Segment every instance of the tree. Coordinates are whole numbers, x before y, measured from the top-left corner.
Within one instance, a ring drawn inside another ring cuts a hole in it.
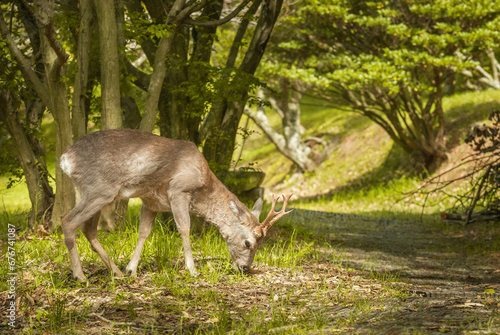
[[[300,121],[300,102],[304,89],[301,83],[298,79],[291,81],[287,78],[281,77],[279,81],[280,90],[274,95],[270,94],[266,97],[271,107],[282,119],[282,133],[275,130],[270,124],[263,105],[258,105],[256,112],[248,105],[244,111],[261,129],[271,142],[275,145],[279,152],[292,161],[298,168],[300,172],[313,171],[317,163],[320,160],[317,153],[313,151],[305,141],[312,138],[303,139],[304,131]],[[266,99],[263,89],[259,89],[259,96],[262,101]],[[320,138],[315,138],[316,141],[322,142]]]
[[[16,159],[22,168],[26,183],[28,187],[29,197],[32,204],[32,209],[28,221],[29,227],[34,227],[36,222],[40,222],[46,218],[49,219],[54,201],[54,192],[49,183],[49,176],[45,159],[45,150],[39,139],[41,132],[41,123],[45,107],[42,101],[33,91],[31,87],[26,87],[19,68],[9,52],[5,42],[0,41],[0,66],[3,70],[3,75],[0,84],[0,121],[4,124],[17,151]],[[40,46],[40,38],[36,31],[36,23],[33,17],[25,12],[25,8],[21,6],[20,11],[22,25],[26,26],[30,41],[35,45]],[[37,73],[43,73],[43,64],[40,56],[34,59],[34,67]]]
[[[227,59],[226,68],[229,72],[221,77],[218,84],[219,89],[219,95],[206,116],[200,130],[201,141],[204,141],[203,154],[208,161],[213,163],[212,167],[223,180],[230,166],[232,154],[234,150],[238,126],[251,89],[259,84],[254,78],[254,74],[261,60],[282,6],[283,0],[269,0],[262,3],[259,18],[248,47],[238,68],[233,68],[244,34],[248,27],[248,20],[242,20],[238,28]],[[257,10],[260,2],[256,1],[248,11]]]
[[[463,221],[465,225],[475,222],[482,221],[498,222],[500,215],[500,201],[499,197],[500,181],[500,160],[499,156],[500,150],[500,113],[497,109],[491,113],[489,117],[491,125],[474,126],[465,138],[465,142],[471,147],[472,153],[452,168],[428,180],[415,192],[408,194],[409,197],[413,197],[417,194],[425,194],[427,200],[431,193],[436,194],[441,194],[454,200],[451,208],[440,214],[442,219],[459,221]],[[451,171],[456,173],[460,168],[463,172],[457,177],[452,175]],[[423,205],[425,207],[428,201],[425,201]],[[452,183],[455,187],[451,188]]]
[[[239,123],[246,103],[253,88],[261,84],[254,75],[262,57],[281,8],[282,0],[255,0],[246,11],[242,19],[236,23],[229,21],[251,2],[246,0],[235,6],[229,6],[224,13],[224,7],[217,1],[207,1],[198,6],[201,10],[196,20],[189,18],[181,19],[174,33],[152,24],[146,28],[156,34],[141,38],[140,45],[150,62],[154,61],[153,74],[146,73],[128,63],[127,71],[138,79],[133,82],[148,93],[141,128],[148,131],[153,128],[157,108],[160,116],[160,128],[162,135],[174,138],[191,140],[203,147],[203,153],[219,176],[223,178],[229,168]],[[144,1],[145,8],[134,2],[128,2],[127,5],[137,25],[141,25],[141,20],[149,15],[157,22],[164,20],[170,20],[163,9],[155,1]],[[216,64],[212,56],[217,32],[224,25],[229,32],[236,30],[228,51],[223,50]],[[157,104],[150,104],[152,88],[157,91],[158,99]],[[159,52],[165,55],[166,63],[156,63]],[[259,17],[253,30],[249,24],[255,16]],[[242,46],[244,37],[252,39],[246,48]],[[157,65],[165,68],[164,74],[156,73]],[[163,86],[159,86],[161,75],[165,79]],[[154,46],[159,36],[158,47]],[[168,48],[162,49],[168,44]]]
[[[44,66],[41,73],[35,72],[30,63],[30,59],[24,55],[9,30],[5,21],[3,11],[0,6],[0,32],[6,44],[17,64],[26,82],[35,92],[44,105],[48,107],[54,117],[56,138],[56,163],[65,148],[72,144],[71,126],[68,102],[66,92],[66,85],[62,79],[62,69],[68,58],[61,45],[57,40],[54,28],[54,7],[52,2],[40,0],[34,10],[26,6],[26,2],[20,2],[17,6],[30,18],[23,23],[27,33],[37,37],[38,44],[32,43],[32,55],[40,55]],[[74,188],[69,178],[63,174],[60,169],[56,169],[56,184],[57,192],[52,213],[52,220],[57,223],[74,205]]]
[[[33,3],[20,0],[8,5],[0,5],[0,23],[1,41],[8,48],[10,57],[20,71],[26,85],[54,117],[56,132],[56,195],[52,217],[55,227],[74,204],[74,189],[72,183],[61,171],[58,160],[63,151],[86,133],[89,115],[96,112],[90,105],[101,106],[100,128],[139,127],[146,131],[152,131],[156,124],[159,110],[161,131],[163,135],[191,140],[203,147],[206,155],[213,158],[215,165],[226,171],[229,167],[239,121],[251,89],[259,83],[253,76],[262,56],[281,7],[282,0],[243,0],[239,2],[210,0],[196,1],[175,0],[113,1],[70,0],[58,2],[51,0],[40,0]],[[212,57],[216,34],[220,26],[228,24],[242,11],[246,12],[244,18],[238,22],[232,49],[227,51],[227,66],[213,66]],[[94,38],[99,39],[99,50],[94,49],[90,41]],[[252,38],[250,44],[242,48],[243,36]],[[36,36],[39,42],[26,41],[25,35]],[[255,29],[249,28],[248,23],[258,16]],[[42,65],[35,71],[31,65],[38,62]],[[147,62],[136,61],[146,54]]]
[[[101,76],[102,104],[101,129],[114,129],[122,127],[120,95],[120,73],[118,51],[118,28],[116,19],[115,6],[114,1],[108,1],[94,0],[94,4],[96,9],[99,31]]]
[[[471,79],[477,79],[478,83],[484,86],[489,88],[500,89],[500,79],[499,75],[500,69],[500,65],[493,49],[487,49],[484,53],[480,55],[479,59],[473,69],[466,69],[462,70],[461,74],[466,78],[466,85],[472,88],[470,89],[476,89],[480,88],[476,85],[475,86],[470,84],[468,80]],[[461,52],[457,52],[457,56],[465,57]]]
[[[280,30],[288,32],[280,42],[276,51],[287,66],[276,64],[275,71],[290,78],[298,78],[313,85],[312,90],[316,95],[336,104],[346,106],[366,116],[382,127],[400,147],[422,161],[423,165],[430,170],[434,170],[445,157],[445,135],[446,125],[442,102],[444,86],[455,74],[478,65],[472,59],[479,53],[494,47],[500,40],[498,31],[500,3],[496,1],[423,1],[416,2],[408,0],[376,1],[317,1],[309,0],[289,9]]]
[[[40,124],[34,118],[39,117],[40,108],[39,101],[29,104],[23,103],[25,107],[22,109],[18,109],[14,106],[23,102],[14,100],[12,91],[4,88],[0,88],[0,121],[4,123],[16,148],[18,153],[17,158],[22,168],[27,185],[28,185],[29,197],[32,204],[32,208],[28,222],[28,226],[33,228],[37,222],[41,222],[45,217],[49,218],[51,209],[54,201],[54,194],[52,188],[49,183],[49,176],[44,158],[44,151],[38,139],[35,134],[39,129]]]

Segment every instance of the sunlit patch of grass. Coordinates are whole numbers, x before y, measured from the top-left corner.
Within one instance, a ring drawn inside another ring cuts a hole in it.
[[[31,204],[26,183],[22,182],[16,183],[12,187],[7,189],[8,180],[8,176],[0,176],[0,212],[10,213],[18,211],[27,211],[31,208]]]
[[[256,256],[256,263],[263,263],[269,266],[274,266],[280,268],[286,268],[292,270],[298,269],[304,262],[308,262],[314,253],[315,251],[315,241],[306,242],[297,240],[297,235],[295,231],[293,231],[287,240],[279,237],[272,243],[266,243],[258,252]]]

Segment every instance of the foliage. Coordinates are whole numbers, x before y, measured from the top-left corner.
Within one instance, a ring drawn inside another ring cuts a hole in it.
[[[403,0],[381,1],[323,1],[309,0],[288,8],[275,39],[272,60],[266,64],[267,71],[302,80],[314,85],[315,94],[334,103],[347,106],[371,119],[384,128],[394,141],[408,152],[421,156],[422,164],[428,168],[435,167],[437,161],[444,158],[444,147],[445,123],[442,106],[445,86],[454,84],[455,75],[463,69],[470,68],[477,64],[471,58],[484,51],[497,46],[500,40],[498,12],[500,8],[500,3],[496,1],[415,1]]]
[[[11,137],[5,129],[0,128],[0,176],[8,176],[8,180],[5,186],[0,183],[0,188],[7,187],[5,188],[9,189],[16,184],[22,181],[23,177],[23,172],[21,167],[19,163],[16,158],[17,153]]]
[[[35,3],[18,1],[0,4],[0,57],[0,64],[8,70],[0,74],[0,83],[11,83],[9,69],[15,72],[19,85],[10,84],[17,104],[22,98],[22,94],[26,92],[39,111],[37,121],[40,128],[41,117],[46,110],[54,116],[56,157],[90,130],[109,128],[138,128],[151,133],[157,124],[162,136],[192,141],[202,148],[206,158],[222,171],[221,176],[229,170],[240,118],[246,101],[255,102],[252,92],[261,84],[254,75],[284,0],[268,0],[260,7],[261,1],[193,1],[178,0],[167,3],[150,0],[107,3],[88,1],[57,2],[42,0]],[[56,165],[56,184],[58,193],[53,206],[52,222],[55,227],[74,204],[74,189],[70,180],[64,177],[62,170]],[[213,48],[222,25],[233,38],[225,40],[230,45],[213,60]],[[31,148],[39,157],[45,154],[38,148],[16,145],[18,157],[24,170],[33,159],[22,158]],[[22,119],[20,104],[12,108],[16,113],[7,113],[10,120]],[[35,182],[27,181],[30,194],[36,195]],[[18,129],[31,127],[28,122],[18,122]],[[249,25],[250,20],[257,19],[256,25]],[[251,41],[248,45],[243,41],[244,37]],[[24,101],[25,109],[29,111],[28,103]],[[242,19],[232,21],[238,14]],[[37,206],[32,195],[33,207]]]

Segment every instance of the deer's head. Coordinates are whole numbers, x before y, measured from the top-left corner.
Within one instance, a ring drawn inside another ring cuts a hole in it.
[[[261,198],[256,201],[251,211],[240,208],[235,202],[231,201],[230,206],[231,210],[239,221],[239,224],[234,224],[230,234],[225,237],[233,264],[236,269],[240,271],[247,272],[250,270],[255,254],[258,248],[262,243],[269,229],[278,219],[291,212],[291,210],[287,212],[286,209],[287,204],[292,195],[291,193],[288,197],[283,196],[283,206],[281,210],[277,212],[275,210],[276,203],[280,197],[276,198],[273,197],[271,208],[265,220],[260,224],[259,217],[262,210],[263,201]]]

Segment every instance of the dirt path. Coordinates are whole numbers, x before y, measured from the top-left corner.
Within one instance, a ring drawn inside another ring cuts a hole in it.
[[[411,220],[392,220],[371,218],[359,216],[297,210],[294,214],[294,222],[308,229],[312,229],[317,233],[327,235],[332,245],[339,245],[344,252],[340,257],[343,265],[367,273],[375,274],[383,280],[384,276],[398,276],[400,284],[406,284],[410,297],[397,301],[387,301],[388,307],[384,312],[374,311],[361,323],[355,327],[354,332],[413,333],[428,333],[437,332],[495,334],[500,334],[500,231],[498,225],[482,226],[477,225],[466,231],[456,226],[448,228],[441,223],[425,224]]]

